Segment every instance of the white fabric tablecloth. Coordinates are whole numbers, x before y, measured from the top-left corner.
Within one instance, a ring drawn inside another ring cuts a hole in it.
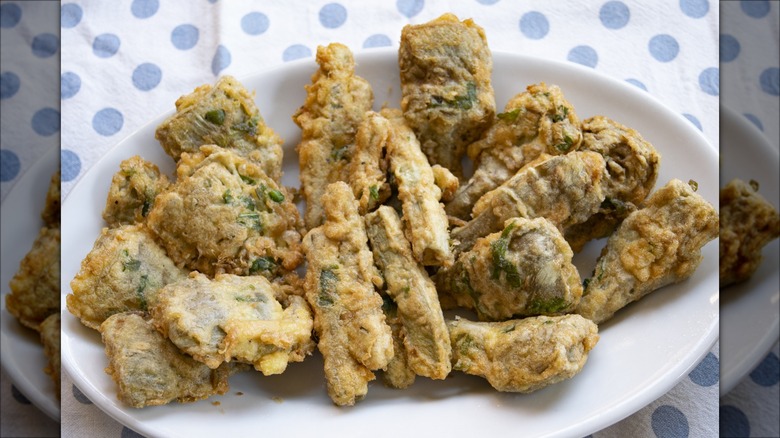
[[[59,44],[61,48],[61,122],[47,138],[36,131],[34,114],[43,107],[57,108],[57,102],[35,104],[7,126],[33,127],[30,137],[51,139],[61,132],[62,197],[108,150],[151,119],[173,108],[174,100],[202,83],[213,83],[218,75],[228,74],[240,77],[304,57],[311,57],[317,46],[338,40],[356,50],[385,46],[397,47],[401,28],[408,23],[422,23],[449,11],[484,26],[491,49],[587,65],[602,73],[637,85],[691,121],[717,149],[718,141],[719,63],[719,3],[709,0],[670,0],[651,2],[636,0],[605,1],[419,0],[375,1],[341,0],[294,1],[168,0],[129,0],[117,1],[77,0],[62,2]],[[593,434],[596,438],[632,436],[683,437],[718,436],[718,344],[692,372],[664,396],[617,424]],[[67,376],[63,376],[62,436],[130,437],[139,435],[108,417],[79,392]],[[6,98],[6,70],[32,71],[42,66],[6,63],[6,35],[59,34],[55,29],[30,30],[30,18],[44,8],[30,3],[2,1],[3,63],[3,131],[5,135],[7,109],[20,110],[13,97]],[[28,420],[29,406],[19,402],[3,373],[2,436],[43,436],[35,427],[45,420]],[[743,390],[744,383],[733,392],[744,391],[743,401],[757,395],[761,402],[737,404],[753,430],[765,430],[778,436],[774,417],[765,415],[765,389],[777,396],[777,378],[771,386],[766,379]],[[38,155],[17,144],[10,144],[3,138],[2,197]],[[747,109],[743,110],[754,115],[769,133],[777,134],[777,115]],[[768,18],[755,18],[755,24],[777,16],[778,3],[761,1],[769,6]],[[6,19],[6,4],[21,10],[20,20]],[[30,59],[31,38],[22,39],[23,52]],[[20,165],[6,166],[12,153]],[[777,345],[772,362],[777,375]]]

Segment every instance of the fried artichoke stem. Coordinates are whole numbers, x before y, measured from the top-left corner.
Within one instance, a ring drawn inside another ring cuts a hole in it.
[[[444,379],[450,372],[450,351],[447,331],[435,286],[422,265],[414,259],[410,245],[403,234],[401,220],[391,207],[384,206],[366,216],[367,230],[376,264],[383,273],[387,293],[397,305],[397,314],[401,321],[404,329],[404,339],[403,344],[409,366],[416,374],[436,379]]]
[[[582,292],[581,278],[572,261],[573,253],[559,231],[545,218],[530,219],[514,218],[506,222],[504,230],[479,239],[471,250],[461,254],[452,268],[438,272],[435,277],[439,293],[447,293],[457,306],[474,309],[481,321],[498,321],[516,317],[540,315],[556,315],[570,312],[578,305]]]
[[[607,320],[623,307],[664,286],[682,281],[691,276],[702,260],[701,249],[706,243],[718,236],[718,216],[713,206],[696,193],[690,184],[674,179],[650,196],[643,207],[628,216],[609,239],[598,260],[593,275],[588,281],[576,312],[598,324]]]
[[[318,47],[316,57],[319,68],[312,77],[312,84],[306,86],[307,97],[303,104],[292,117],[294,122],[301,128],[302,138],[296,149],[299,155],[301,193],[306,203],[304,218],[307,229],[311,229],[321,224],[325,218],[322,205],[322,197],[328,184],[338,181],[349,181],[349,165],[355,152],[355,138],[360,124],[373,104],[373,94],[370,84],[364,79],[356,75],[353,55],[349,48],[339,43],[332,43],[326,47],[322,46]]]
[[[605,171],[604,160],[600,154],[593,152],[576,152],[553,157],[544,154],[524,167],[502,185],[487,193],[478,201],[473,210],[474,218],[464,226],[453,230],[452,237],[457,241],[456,254],[468,251],[476,243],[477,239],[502,229],[505,221],[514,217],[534,218],[543,217],[560,229],[582,222],[596,212],[604,199],[601,182]]]
[[[559,87],[542,83],[529,85],[525,91],[513,97],[506,105],[503,113],[499,114],[492,124],[479,140],[469,145],[467,150],[469,157],[475,161],[475,172],[466,184],[462,185],[446,208],[447,214],[466,220],[470,219],[473,206],[482,195],[502,184],[524,166],[542,154],[559,155],[574,151],[579,148],[582,137],[579,120],[572,105],[565,99]]]
[[[573,377],[581,371],[587,360],[588,354],[600,339],[596,324],[578,315],[570,314],[555,317],[539,316],[501,322],[473,322],[460,318],[447,322],[451,338],[453,353],[453,369],[483,377],[498,391],[528,393]]]
[[[720,192],[720,239],[719,243],[720,261],[720,288],[749,279],[758,268],[762,260],[761,249],[767,244],[780,236],[780,213],[762,196],[758,192],[758,184],[754,181],[747,183],[738,179],[733,179]]]

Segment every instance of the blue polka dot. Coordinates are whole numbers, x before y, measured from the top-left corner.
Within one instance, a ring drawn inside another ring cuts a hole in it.
[[[653,37],[649,42],[649,50],[652,56],[657,60],[663,62],[669,62],[676,58],[679,52],[679,44],[675,38],[666,34],[661,34]]]
[[[645,84],[638,80],[636,79],[630,78],[625,81],[645,91],[647,91],[647,86],[646,88]]]
[[[20,79],[15,73],[11,72],[2,72],[0,75],[0,100],[9,98],[13,96],[17,93],[20,88]]]
[[[572,48],[568,53],[567,60],[573,62],[594,68],[598,62],[598,55],[596,51],[592,47],[583,45]]]
[[[125,426],[122,429],[120,438],[145,438],[145,436],[140,434]]]
[[[721,34],[719,40],[719,57],[721,62],[730,62],[737,58],[740,53],[741,47],[738,41],[734,36],[727,34]]]
[[[213,4],[217,3],[218,0],[209,0],[207,1],[211,4]]]
[[[699,77],[699,84],[702,91],[709,95],[718,96],[719,94],[719,69],[715,67],[711,67],[702,71]]]
[[[123,115],[117,110],[113,108],[104,108],[99,111],[93,116],[92,123],[93,129],[99,134],[105,136],[110,136],[115,134],[120,131],[123,125]]]
[[[0,5],[0,28],[10,28],[15,26],[20,21],[22,12],[20,7],[14,3],[5,3]]]
[[[83,12],[82,8],[78,5],[74,3],[68,3],[61,6],[61,28],[72,28],[79,24],[83,16]]]
[[[212,73],[217,77],[221,71],[228,67],[231,63],[232,59],[230,51],[223,45],[219,45],[214,56],[212,60],[211,67]]]
[[[152,16],[158,11],[159,7],[159,0],[133,0],[131,7],[131,12],[135,17],[140,19],[144,19],[148,18]]]
[[[408,18],[410,18],[418,14],[423,9],[425,4],[424,0],[397,0],[396,5],[399,12]]]
[[[741,438],[750,436],[750,425],[747,416],[739,409],[733,406],[727,405],[721,405],[719,411],[719,435],[724,438],[729,437],[737,437]]]
[[[44,33],[34,37],[32,41],[32,51],[35,56],[42,58],[46,58],[55,55],[59,48],[59,38],[55,35],[48,33]]]
[[[621,1],[609,1],[602,6],[599,13],[599,18],[604,26],[610,29],[619,29],[624,27],[629,22],[630,16],[629,8]]]
[[[695,18],[702,18],[708,13],[709,9],[709,0],[680,0],[679,4],[681,9],[684,14],[690,17]]]
[[[498,2],[500,0],[477,0],[478,3],[485,5],[492,5]]]
[[[319,20],[322,25],[327,28],[338,28],[345,23],[347,16],[347,10],[341,4],[335,3],[330,3],[322,7],[319,12]]]
[[[245,15],[241,20],[241,26],[244,32],[250,35],[259,35],[265,32],[269,26],[269,19],[265,14],[258,12],[252,12]]]
[[[33,116],[31,122],[33,130],[39,135],[44,136],[50,136],[56,133],[60,130],[60,113],[56,110],[52,108],[43,108],[43,109],[36,111]]]
[[[536,11],[532,11],[524,14],[521,18],[519,24],[520,30],[527,38],[534,39],[541,39],[545,37],[549,31],[549,23],[546,17],[541,13]]]
[[[113,34],[106,33],[97,36],[93,42],[93,53],[97,56],[103,58],[108,58],[116,54],[120,46],[120,41],[119,37]]]
[[[134,70],[132,76],[132,82],[136,88],[142,91],[148,91],[153,89],[160,83],[162,75],[162,71],[157,65],[150,63],[143,63]]]
[[[780,381],[780,359],[771,351],[754,370],[750,374],[750,378],[757,384],[764,387],[769,387],[778,384]]]
[[[77,74],[70,72],[66,72],[61,75],[61,99],[67,99],[72,97],[77,94],[80,89],[81,83],[81,79]]]
[[[763,125],[761,121],[758,117],[753,114],[749,113],[745,113],[744,116],[746,118],[752,123],[760,130],[763,131],[764,129]]]
[[[689,434],[689,427],[687,417],[678,409],[669,405],[661,405],[653,413],[651,417],[651,425],[655,435],[659,438],[686,438]]]
[[[740,6],[743,12],[747,15],[754,18],[763,18],[769,13],[770,7],[769,1],[765,0],[761,1],[755,0],[745,1],[747,0],[743,0],[740,2]]]
[[[11,388],[12,390],[12,395],[15,400],[21,404],[30,405],[31,403],[13,384]]]
[[[197,44],[199,37],[199,30],[194,25],[188,24],[182,24],[173,29],[171,36],[171,41],[174,46],[175,47],[180,50],[187,50],[192,48]]]
[[[760,85],[762,90],[766,93],[775,96],[780,96],[780,70],[776,67],[771,67],[763,71],[760,76]]]
[[[381,34],[374,34],[367,38],[364,42],[362,48],[386,47],[392,45],[390,38],[385,35]]]
[[[708,353],[705,357],[689,375],[690,379],[699,386],[708,387],[717,384],[719,380],[719,360],[714,354]]]
[[[682,115],[701,131],[703,131],[703,129],[700,121],[694,116],[690,114],[684,113]]]
[[[0,181],[5,182],[13,180],[18,174],[20,170],[20,161],[17,155],[12,151],[4,149],[0,149]]]
[[[74,385],[72,388],[72,393],[75,399],[79,402],[86,405],[93,404],[91,400],[88,398]],[[62,162],[65,163],[65,153],[67,152],[70,158],[68,158],[69,160],[74,158],[78,164],[78,168],[80,168],[80,162],[77,156],[72,152],[68,150],[64,150],[62,154]],[[76,174],[79,172],[77,170]],[[60,175],[62,176],[64,180],[64,176]]]
[[[285,49],[282,55],[283,61],[290,61],[294,60],[308,57],[312,56],[311,50],[307,47],[303,45],[299,44],[295,44]]]

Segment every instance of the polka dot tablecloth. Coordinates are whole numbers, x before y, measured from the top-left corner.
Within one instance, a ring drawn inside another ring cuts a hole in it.
[[[716,148],[718,144],[718,104],[721,92],[719,60],[736,63],[749,50],[747,41],[720,31],[718,2],[711,0],[618,1],[422,0],[366,1],[351,0],[267,1],[195,0],[65,0],[55,14],[54,27],[45,27],[52,3],[1,1],[0,17],[3,46],[0,85],[3,131],[0,177],[3,198],[24,172],[61,135],[62,196],[109,150],[148,121],[173,108],[173,102],[184,93],[225,73],[240,77],[296,59],[312,57],[318,45],[338,40],[356,50],[397,45],[404,24],[425,22],[449,11],[483,25],[492,49],[581,64],[641,88],[693,123]],[[778,346],[733,392],[738,401],[718,403],[719,349],[717,343],[699,365],[668,393],[623,421],[591,435],[595,437],[717,437],[718,427],[737,436],[778,436],[776,416],[766,397],[778,394]],[[139,435],[111,419],[96,407],[64,375],[62,397],[62,436],[134,437]],[[34,411],[3,374],[2,436],[45,436],[56,428],[40,429],[46,418]],[[738,13],[756,29],[777,18],[778,2],[733,2]],[[777,59],[758,75],[750,92],[757,101],[778,96]],[[776,140],[778,112],[757,111],[747,106],[740,111]],[[777,22],[767,26],[777,40]],[[13,38],[12,53],[5,46]],[[61,71],[55,64],[61,55]]]

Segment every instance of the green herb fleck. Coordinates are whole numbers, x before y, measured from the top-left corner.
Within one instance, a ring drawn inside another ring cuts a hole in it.
[[[688,183],[692,190],[695,192],[698,190],[698,183],[694,180],[690,179]]]
[[[256,294],[234,296],[235,300],[241,302],[266,302],[266,299],[264,295],[260,293],[254,293]]]
[[[562,298],[558,297],[555,297],[546,301],[539,299],[533,300],[528,307],[528,312],[535,315],[545,314],[546,315],[559,313],[565,309],[569,304]]]
[[[553,122],[560,122],[564,120],[568,115],[568,108],[562,105],[561,104],[558,108],[558,112],[551,114],[551,118]]]
[[[760,187],[759,183],[756,180],[752,179],[749,182],[749,184],[753,190],[754,192],[758,192],[758,191]],[[690,185],[690,182],[689,183]]]
[[[378,189],[376,185],[373,185],[369,187],[370,198],[375,201],[377,201],[379,200],[379,196]]]
[[[141,265],[141,261],[137,259],[131,259],[123,262],[123,271],[128,271],[133,272],[138,271]]]
[[[517,108],[507,112],[505,112],[497,114],[497,119],[509,122],[513,122],[517,120],[518,115],[519,115],[522,109],[523,108]]]
[[[504,327],[506,328],[502,329],[502,333],[509,333],[515,330],[516,326],[515,324],[510,325],[512,326]]]
[[[572,147],[573,143],[573,139],[567,134],[563,136],[565,137],[563,142],[556,145],[556,147],[559,151],[563,152],[567,152]]]
[[[242,181],[248,184],[252,185],[256,184],[256,182],[253,178],[243,175],[239,175]]]
[[[337,147],[332,150],[330,155],[331,161],[338,161],[346,158],[346,153],[348,149],[347,145],[343,146]]]
[[[276,266],[275,260],[271,257],[259,257],[253,261],[249,271],[250,274],[254,274],[262,271],[271,272],[275,270]]]
[[[153,204],[153,200],[150,200],[145,198],[142,205],[142,216],[145,217],[147,216]]]
[[[273,189],[268,192],[268,196],[275,202],[280,203],[284,201],[285,199],[284,195],[278,190]]]
[[[206,120],[216,125],[222,125],[225,120],[225,111],[222,109],[215,109],[207,112],[204,117]]]
[[[232,128],[234,130],[246,133],[250,135],[256,135],[257,131],[257,127],[259,122],[259,116],[257,115],[250,119],[240,123],[234,125]]]
[[[234,200],[234,198],[232,194],[230,189],[227,189],[223,194],[223,201],[227,204],[231,204]]]
[[[458,95],[451,99],[446,99],[440,96],[433,96],[433,101],[430,106],[435,107],[446,106],[451,108],[455,108],[467,110],[472,108],[477,98],[477,90],[476,85],[473,81],[466,82],[466,91],[465,95]]]
[[[506,280],[512,287],[520,287],[522,279],[516,265],[506,259],[506,255],[510,239],[509,236],[515,224],[511,224],[503,230],[501,237],[491,244],[491,249],[493,265],[491,278],[497,281],[500,277],[502,272],[504,272]]]
[[[145,274],[140,277],[138,288],[137,286],[136,291],[136,295],[139,301],[139,305],[142,311],[147,311],[147,301],[144,292],[148,285],[148,276]]]
[[[237,221],[243,225],[249,228],[254,229],[258,231],[262,231],[262,225],[260,215],[256,212],[245,212],[238,215]]]

